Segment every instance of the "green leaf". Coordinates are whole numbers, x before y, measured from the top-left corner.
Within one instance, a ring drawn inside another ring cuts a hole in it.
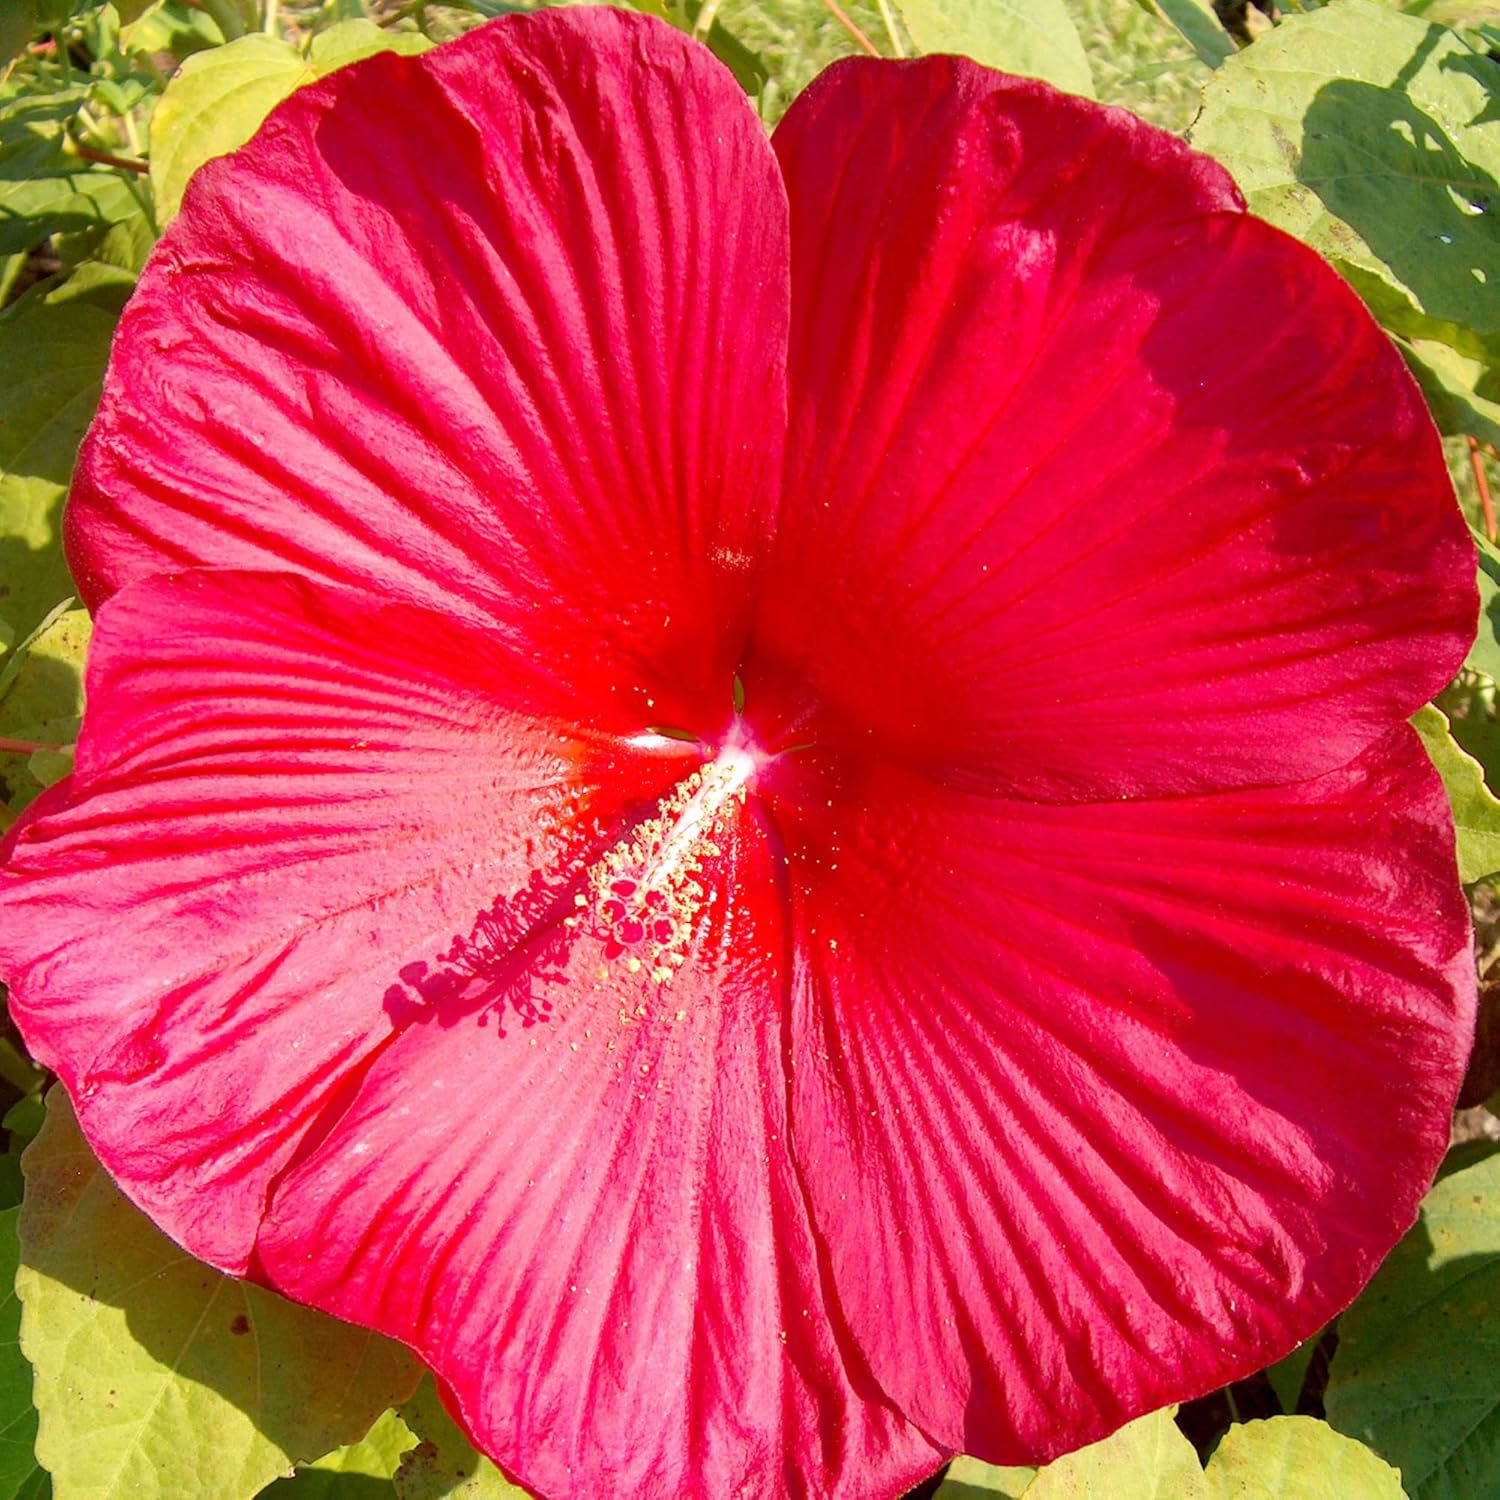
[[[416,1437],[394,1411],[386,1411],[362,1441],[342,1448],[302,1469],[294,1477],[278,1480],[262,1493],[263,1500],[392,1500],[394,1490],[391,1482],[403,1455],[418,1443]]]
[[[1388,329],[1405,336],[1446,342],[1470,358],[1500,355],[1500,300],[1491,281],[1500,271],[1495,222],[1500,212],[1500,127],[1482,118],[1492,99],[1486,81],[1497,66],[1448,31],[1369,0],[1335,0],[1325,8],[1289,17],[1219,68],[1205,91],[1203,112],[1190,134],[1194,145],[1220,159],[1236,177],[1254,212],[1298,236],[1328,257],[1358,290]]]
[[[1174,1423],[1174,1408],[1166,1408],[1130,1423],[1106,1439],[1046,1465],[1024,1492],[1024,1500],[1211,1500],[1211,1494],[1194,1449]]]
[[[1236,48],[1218,21],[1211,7],[1200,0],[1155,0],[1164,15],[1189,43],[1200,60],[1216,69],[1236,53]]]
[[[924,53],[959,53],[1004,71],[1045,80],[1069,92],[1093,98],[1094,88],[1087,56],[1063,0],[896,0],[896,8],[917,47]]]
[[[393,1483],[397,1500],[528,1500],[526,1492],[509,1483],[489,1459],[478,1455],[443,1406],[431,1378],[424,1378],[410,1402],[400,1409],[400,1416],[421,1441],[403,1455]]]
[[[932,1500],[1007,1500],[1018,1500],[1038,1471],[1029,1467],[998,1467],[969,1456],[959,1456],[953,1460]]]
[[[1321,1331],[1305,1341],[1284,1358],[1269,1367],[1266,1373],[1284,1412],[1289,1414],[1294,1412],[1301,1395],[1311,1363],[1322,1335]]]
[[[1231,1426],[1208,1463],[1206,1475],[1212,1500],[1385,1500],[1406,1500],[1399,1474],[1362,1444],[1335,1432],[1328,1424],[1308,1417],[1284,1416]]]
[[[40,1470],[33,1452],[38,1420],[32,1399],[32,1371],[19,1346],[21,1308],[14,1291],[20,1253],[17,1235],[18,1207],[0,1212],[0,1500],[14,1500],[25,1482],[35,1483]]]
[[[257,32],[188,58],[169,83],[153,112],[150,130],[151,180],[159,226],[164,227],[178,210],[189,179],[206,162],[235,150],[251,138],[273,107],[303,85],[380,51],[421,52],[431,44],[415,33],[391,33],[366,20],[344,21],[312,37],[306,55],[282,39]]]
[[[1411,1500],[1486,1500],[1500,1493],[1500,1373],[1489,1332],[1500,1318],[1500,1156],[1492,1153],[1439,1179],[1424,1201],[1419,1222],[1397,1246],[1357,1302],[1340,1319],[1340,1337],[1325,1398],[1329,1421],[1340,1431],[1365,1442],[1401,1472]]]
[[[1500,803],[1487,789],[1481,765],[1464,751],[1451,736],[1447,716],[1434,705],[1427,705],[1413,716],[1412,723],[1422,738],[1427,752],[1442,778],[1452,809],[1456,828],[1459,875],[1462,882],[1468,885],[1500,869]]]
[[[21,1345],[36,1370],[35,1401],[41,1417],[36,1454],[52,1474],[58,1500],[247,1500],[277,1476],[361,1437],[387,1407],[410,1394],[418,1374],[412,1357],[390,1341],[293,1304],[262,1288],[223,1275],[187,1256],[131,1205],[92,1156],[60,1087],[49,1093],[46,1124],[23,1158],[28,1185],[19,1223],[23,1259],[16,1287],[22,1302]]]
[[[76,286],[64,285],[40,296],[27,295],[0,319],[0,616],[18,636],[30,631],[57,602],[74,592],[60,548],[58,520],[81,438],[94,413],[118,311],[129,277],[114,292],[93,273]]]
[[[0,737],[60,749],[75,742],[80,729],[84,697],[83,671],[92,622],[84,609],[64,611],[16,653],[15,670],[0,694]],[[12,811],[19,811],[50,783],[37,777],[30,764],[36,752],[28,751],[0,751],[0,777],[4,780],[6,799]]]
[[[1500,599],[1500,552],[1482,536],[1475,536],[1478,559],[1477,580],[1480,598],[1480,616],[1477,636],[1465,663],[1493,679],[1500,680]]]
[[[1450,434],[1470,434],[1500,447],[1500,364],[1469,358],[1447,344],[1434,340],[1397,338],[1397,342],[1419,382],[1440,431]]]

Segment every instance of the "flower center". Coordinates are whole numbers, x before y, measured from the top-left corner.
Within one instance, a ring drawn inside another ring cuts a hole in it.
[[[714,890],[701,879],[704,861],[721,853],[719,839],[734,805],[742,803],[757,761],[750,751],[733,745],[722,749],[714,761],[681,781],[658,805],[658,814],[639,823],[630,836],[616,844],[590,869],[588,893],[574,898],[581,911],[568,924],[577,927],[588,911],[595,935],[603,942],[605,960],[622,959],[629,972],[644,972],[658,984],[668,983],[687,958],[696,917],[714,898]]]

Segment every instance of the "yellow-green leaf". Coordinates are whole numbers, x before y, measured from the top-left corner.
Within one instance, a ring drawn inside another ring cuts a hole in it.
[[[969,1456],[961,1456],[953,1460],[935,1494],[934,1500],[1019,1500],[1028,1485],[1035,1476],[1036,1470],[1029,1467],[999,1467]]]
[[[1460,878],[1466,885],[1500,870],[1500,804],[1485,784],[1482,766],[1459,746],[1451,734],[1447,717],[1435,705],[1426,706],[1411,720],[1420,735],[1429,755],[1442,778],[1454,816]]]
[[[1134,1421],[1107,1438],[1045,1466],[1024,1492],[1024,1500],[1213,1500],[1194,1448],[1176,1426],[1173,1408],[1167,1408]]]
[[[1093,98],[1094,88],[1091,71],[1077,29],[1062,0],[896,0],[896,7],[913,41],[924,54],[957,53],[1010,73],[1043,79],[1069,92]]]
[[[397,1500],[530,1500],[525,1491],[509,1483],[491,1460],[478,1454],[444,1408],[431,1379],[424,1379],[410,1402],[401,1408],[400,1416],[421,1441],[403,1455],[393,1483]]]
[[[264,1289],[223,1275],[186,1255],[130,1204],[89,1151],[64,1091],[53,1088],[44,1127],[22,1159],[28,1185],[21,1213],[21,1346],[36,1370],[35,1398],[40,1417],[36,1454],[52,1475],[56,1500],[248,1500],[279,1475],[364,1436],[381,1413],[410,1394],[419,1372],[410,1354],[385,1339],[284,1300]]]
[[[1406,1500],[1399,1474],[1363,1444],[1335,1432],[1327,1423],[1306,1417],[1286,1416],[1231,1426],[1212,1456],[1205,1472],[1212,1500],[1339,1500]]]

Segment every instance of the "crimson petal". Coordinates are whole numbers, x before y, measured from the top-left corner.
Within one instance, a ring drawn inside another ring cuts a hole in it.
[[[784,505],[747,688],[778,693],[796,738],[878,744],[890,753],[963,764],[975,785],[1051,799],[1170,793],[1305,778],[1343,763],[1442,687],[1462,658],[1475,623],[1472,554],[1430,419],[1400,359],[1349,289],[1309,250],[1246,214],[1223,169],[1140,121],[953,58],[896,66],[851,59],[828,70],[796,102],[774,136],[792,202],[792,411]]]
[[[70,559],[88,602],[166,566],[289,567],[330,581],[364,585],[473,620],[499,621],[570,676],[586,711],[678,724],[709,685],[726,704],[753,562],[763,548],[783,439],[787,300],[785,195],[763,128],[731,77],[704,49],[663,23],[606,9],[505,19],[418,59],[382,55],[295,93],[245,148],[201,170],[121,321],[99,415],[83,451],[67,520]]]
[[[1402,725],[1350,765],[1299,786],[1079,807],[964,794],[885,768],[849,774],[831,802],[823,776],[805,798],[784,774],[776,814],[788,833],[800,954],[794,1009],[793,1145],[850,1323],[885,1389],[937,1440],[1003,1462],[1033,1461],[1097,1436],[1143,1411],[1211,1389],[1281,1356],[1347,1304],[1409,1223],[1443,1151],[1473,1024],[1474,980],[1467,908],[1455,877],[1451,822],[1442,788],[1412,732]],[[900,880],[891,878],[889,848],[906,850]]]
[[[0,890],[0,964],[11,986],[11,1009],[37,1058],[60,1073],[104,1165],[170,1235],[222,1269],[244,1272],[270,1186],[348,1078],[386,1046],[430,976],[437,940],[479,928],[479,941],[506,947],[559,897],[543,877],[579,862],[594,824],[620,807],[620,755],[568,732],[554,713],[566,691],[487,636],[426,613],[284,575],[192,574],[133,585],[103,605],[90,653],[87,718],[74,776],[45,797],[11,835]]]
[[[670,985],[655,987],[582,939],[550,974],[523,955],[493,982],[557,1001],[548,1025],[501,1041],[466,1024],[413,1026],[381,1058],[330,1136],[278,1186],[259,1245],[263,1270],[285,1292],[404,1339],[443,1374],[462,1424],[528,1488],[539,1494],[716,1500],[724,1496],[862,1498],[901,1493],[947,1457],[896,1413],[873,1381],[824,1283],[817,1244],[786,1145],[786,1066],[783,1054],[784,913],[763,831],[749,816],[726,849],[715,889],[725,910]]]

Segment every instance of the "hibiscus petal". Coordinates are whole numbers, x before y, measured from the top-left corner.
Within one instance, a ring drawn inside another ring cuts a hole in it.
[[[591,837],[653,773],[622,764],[622,754],[564,729],[556,714],[567,689],[509,657],[497,640],[411,608],[285,576],[197,573],[130,586],[103,606],[90,652],[88,712],[74,776],[42,799],[11,834],[0,889],[0,970],[12,988],[10,1006],[36,1057],[59,1072],[106,1167],[167,1232],[214,1265],[244,1271],[269,1186],[307,1133],[443,978],[432,963],[448,943],[476,958],[509,947],[559,902],[567,904]]]
[[[774,136],[791,197],[793,304],[786,500],[746,690],[777,699],[799,738],[853,742],[873,730],[888,752],[961,761],[984,787],[1055,799],[1180,792],[1308,777],[1343,763],[1439,689],[1460,663],[1475,623],[1472,554],[1430,419],[1401,360],[1346,285],[1308,249],[1249,216],[1223,169],[1138,120],[953,58],[893,67],[855,60],[834,66],[800,97]]]
[[[443,1376],[462,1424],[524,1484],[538,1493],[654,1500],[894,1495],[937,1467],[945,1456],[889,1407],[845,1333],[824,1285],[821,1259],[785,1145],[784,914],[773,858],[759,823],[747,814],[726,842],[713,887],[720,916],[698,934],[689,962],[667,986],[608,961],[587,933],[549,967],[522,953],[492,983],[552,1003],[548,1024],[501,1038],[473,1017],[433,1016],[407,1030],[370,1069],[349,1109],[315,1152],[278,1183],[260,1243],[260,1269],[282,1291],[406,1340]]]
[[[420,58],[379,55],[294,94],[247,147],[202,169],[121,321],[99,415],[83,453],[67,519],[70,562],[91,605],[125,582],[176,565],[289,568],[508,627],[572,678],[583,710],[633,713],[636,723],[678,723],[709,682],[726,715],[751,566],[765,542],[785,425],[786,203],[774,158],[749,102],[709,51],[652,19],[597,9],[507,18]]]
[[[775,814],[787,835],[801,966],[794,996],[792,1141],[849,1322],[884,1388],[937,1440],[1000,1462],[1033,1461],[1102,1434],[1135,1414],[1206,1391],[1279,1357],[1347,1304],[1406,1227],[1442,1154],[1472,1031],[1475,976],[1445,797],[1413,734],[1404,725],[1349,766],[1301,785],[1147,803],[1072,807],[961,795],[891,771],[851,774],[836,797],[797,804],[797,783],[784,771]],[[890,848],[904,850],[898,879],[891,873]]]

